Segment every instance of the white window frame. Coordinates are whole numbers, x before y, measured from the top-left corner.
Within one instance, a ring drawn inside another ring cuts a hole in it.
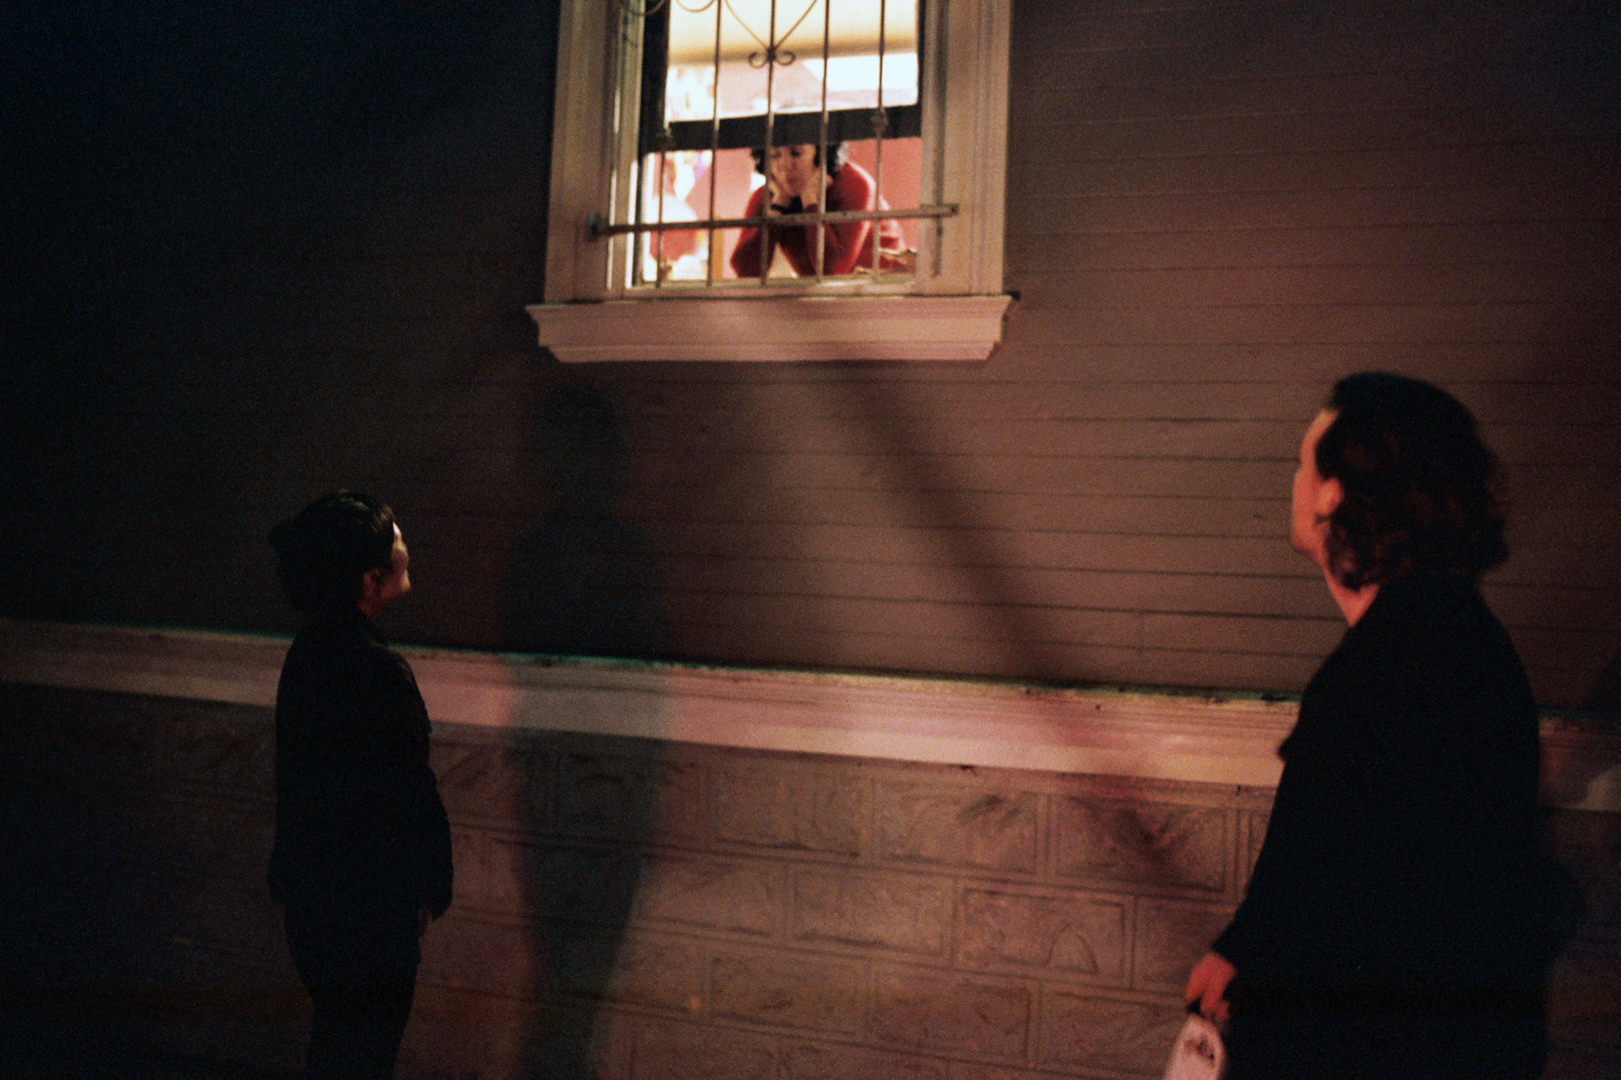
[[[1004,292],[1003,267],[1010,4],[1005,0],[928,0],[925,36],[927,85],[922,86],[924,190],[937,181],[938,202],[957,208],[940,229],[938,251],[921,250],[917,280],[901,283],[838,279],[768,287],[737,281],[680,289],[627,286],[618,251],[628,250],[628,239],[593,239],[589,221],[634,195],[615,176],[630,176],[635,141],[618,128],[622,70],[640,71],[636,42],[622,43],[616,0],[563,0],[560,21],[544,302],[527,308],[538,328],[540,344],[564,362],[666,360],[984,360],[999,342],[1010,297]]]

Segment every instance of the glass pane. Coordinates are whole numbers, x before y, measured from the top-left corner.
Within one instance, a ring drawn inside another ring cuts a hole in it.
[[[917,0],[824,0],[833,6],[829,39],[823,37],[829,26],[823,0],[780,0],[773,11],[772,0],[714,0],[701,6],[686,0],[670,0],[670,50],[666,91],[666,122],[706,120],[716,115],[723,117],[763,115],[769,106],[775,112],[819,111],[823,104],[823,82],[826,75],[829,108],[871,107],[878,102],[880,28],[883,42],[883,106],[890,107],[917,103]],[[716,60],[716,4],[721,5],[719,64]],[[776,48],[769,47],[775,25]]]
[[[653,180],[658,174],[660,155],[654,153],[644,158],[642,174],[646,181],[643,196],[643,220],[649,224],[741,217],[755,170],[749,150],[724,150],[713,156],[709,151],[672,151],[665,154],[662,190]],[[643,283],[681,281],[698,282],[725,277],[725,230],[681,229],[643,235],[638,238],[638,280]]]
[[[815,276],[815,229],[800,225],[774,230],[769,249],[754,229],[674,230],[644,234],[639,242],[639,280],[646,283],[758,277],[761,253],[769,251],[772,261],[771,277]],[[649,179],[644,193],[643,220],[651,224],[745,217],[759,211],[751,203],[766,181],[750,150],[723,150],[718,153],[673,151],[665,154],[662,191],[652,181],[658,174],[659,154],[646,157],[643,175]],[[829,180],[829,212],[919,205],[921,139],[883,140],[881,166],[877,141],[848,142],[844,166]],[[823,276],[872,273],[873,247],[867,242],[874,225],[864,222],[833,224],[823,242]],[[918,219],[893,219],[878,224],[877,254],[881,273],[911,273],[910,256],[918,248],[918,230],[928,223]],[[859,198],[878,188],[882,202]],[[743,255],[736,254],[740,240],[748,244]]]

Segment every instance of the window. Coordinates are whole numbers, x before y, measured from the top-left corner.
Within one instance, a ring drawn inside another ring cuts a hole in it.
[[[544,344],[563,360],[702,359],[983,359],[998,340],[1008,299],[1002,292],[1008,5],[992,0],[565,0],[561,18],[545,303],[530,308]],[[768,143],[777,155],[810,149],[812,198],[778,199],[789,174],[761,175]],[[820,167],[836,160],[842,143],[851,164],[840,170]],[[857,207],[863,183],[877,194]]]

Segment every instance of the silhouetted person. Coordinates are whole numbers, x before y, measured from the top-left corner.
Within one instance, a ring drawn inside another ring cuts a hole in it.
[[[452,870],[448,821],[428,759],[430,722],[412,672],[403,657],[387,646],[372,623],[385,603],[409,590],[408,553],[390,508],[364,493],[336,492],[316,500],[270,533],[288,598],[306,617],[282,667],[276,706],[276,831],[269,876],[272,894],[284,905],[289,952],[314,1005],[307,1066],[310,1078],[390,1078],[414,995],[422,932],[451,902]]]
[[[1504,559],[1503,520],[1493,487],[1494,461],[1465,406],[1430,384],[1391,374],[1360,374],[1342,380],[1305,434],[1292,492],[1291,545],[1319,567],[1350,628],[1304,690],[1296,727],[1278,750],[1285,763],[1264,842],[1242,906],[1189,977],[1186,997],[1212,1019],[1228,1018],[1229,1080],[1353,1077],[1402,1079],[1535,1080],[1545,1058],[1544,972],[1580,910],[1572,880],[1537,851],[1538,711],[1520,659],[1477,589],[1479,576]]]

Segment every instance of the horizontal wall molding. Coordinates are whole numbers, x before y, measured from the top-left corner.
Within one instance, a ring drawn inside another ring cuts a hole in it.
[[[755,297],[745,298],[644,299],[587,303],[533,305],[527,308],[539,331],[539,342],[563,362],[626,361],[984,361],[1003,337],[1003,319],[1012,299],[1009,295],[959,296],[868,295]]]
[[[1275,751],[1297,714],[1294,701],[1099,688],[1063,689],[948,679],[724,668],[645,662],[543,657],[405,647],[435,723],[638,737],[729,747],[955,765],[1111,775],[1154,780],[1273,786],[1281,769]],[[0,681],[271,707],[288,638],[187,630],[87,626],[0,620]],[[1546,716],[1542,725],[1545,801],[1564,808],[1621,811],[1621,736]]]

